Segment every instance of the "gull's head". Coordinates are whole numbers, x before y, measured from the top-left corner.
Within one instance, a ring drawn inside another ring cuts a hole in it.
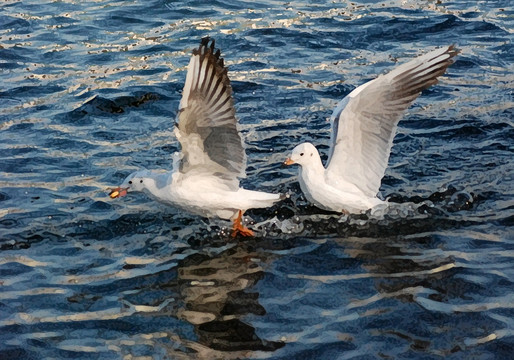
[[[140,171],[136,171],[128,176],[119,187],[112,189],[109,195],[112,199],[125,196],[129,191],[143,191],[146,186],[145,181],[148,175],[148,171],[144,170]]]
[[[309,143],[302,143],[294,148],[292,152],[290,157],[285,160],[284,164],[287,165],[298,164],[303,166],[319,162],[319,154],[317,150],[313,144]]]

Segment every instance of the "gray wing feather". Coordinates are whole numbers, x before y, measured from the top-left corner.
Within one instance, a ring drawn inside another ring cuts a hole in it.
[[[201,45],[194,50],[188,68],[177,120],[177,136],[181,144],[182,156],[180,171],[184,173],[198,168],[224,178],[231,179],[245,176],[246,157],[241,136],[238,131],[231,86],[223,60],[220,56],[220,51],[214,49],[214,41],[207,37],[202,39]]]
[[[334,110],[331,119],[332,124],[331,145],[327,167],[327,180],[332,183],[349,182],[355,185],[370,197],[376,196],[387,167],[390,153],[398,122],[405,111],[421,92],[437,82],[437,77],[443,74],[453,62],[453,57],[459,52],[452,45],[428,53],[397,67],[387,74],[383,75],[358,87],[343,99]]]

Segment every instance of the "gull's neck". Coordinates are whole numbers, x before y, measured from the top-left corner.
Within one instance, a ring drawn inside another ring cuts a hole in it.
[[[170,184],[172,172],[148,172],[143,179],[144,190],[155,197],[159,198],[162,193],[167,189]]]
[[[318,153],[314,153],[311,160],[307,163],[300,166],[299,175],[307,182],[318,182],[324,179],[325,169],[321,161],[321,159]]]

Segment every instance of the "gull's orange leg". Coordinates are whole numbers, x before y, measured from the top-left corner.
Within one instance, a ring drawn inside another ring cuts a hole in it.
[[[246,237],[247,236],[254,236],[254,232],[251,230],[245,227],[242,223],[242,217],[243,211],[239,210],[237,218],[234,220],[233,224],[232,237],[235,237],[239,234]]]

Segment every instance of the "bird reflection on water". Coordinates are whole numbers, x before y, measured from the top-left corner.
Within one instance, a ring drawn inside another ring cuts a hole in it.
[[[179,264],[178,273],[178,282],[184,307],[178,312],[178,316],[194,325],[200,343],[216,350],[230,351],[239,350],[259,350],[272,351],[283,346],[281,342],[263,340],[258,337],[254,328],[244,321],[244,316],[248,314],[263,315],[267,312],[258,302],[258,293],[252,289],[265,273],[261,265],[273,260],[256,250],[252,249],[252,245],[248,243],[238,243],[234,246],[217,254],[213,257],[206,254],[199,254],[186,258]]]
[[[254,287],[264,274],[264,267],[272,261],[274,256],[267,251],[257,248],[258,243],[254,240],[248,240],[244,242],[215,243],[214,239],[208,247],[205,239],[201,248],[178,262],[176,267],[166,270],[167,274],[156,278],[156,274],[150,274],[147,279],[141,279],[144,285],[135,292],[131,292],[125,300],[130,303],[135,303],[139,298],[152,299],[153,304],[169,304],[160,310],[160,314],[152,313],[152,316],[174,317],[191,324],[196,341],[189,341],[190,335],[182,336],[173,333],[176,329],[167,329],[170,333],[166,336],[173,340],[174,345],[166,349],[174,356],[191,352],[201,358],[220,358],[248,356],[248,351],[273,351],[284,346],[284,342],[260,338],[250,323],[245,319],[248,315],[261,316],[266,314],[266,310],[259,302],[259,295]]]

